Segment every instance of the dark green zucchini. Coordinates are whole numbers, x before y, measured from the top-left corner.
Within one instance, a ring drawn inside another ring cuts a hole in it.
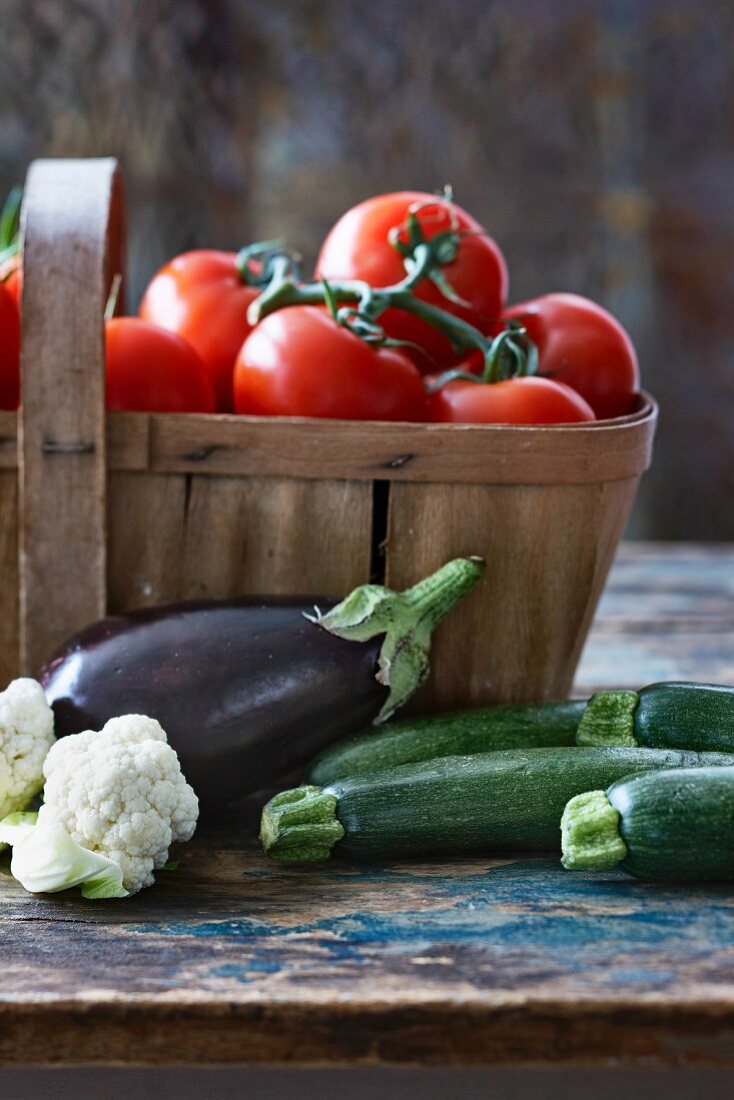
[[[411,718],[389,723],[377,732],[370,732],[338,743],[317,757],[308,777],[309,783],[321,786],[338,778],[433,758],[526,747],[553,747],[574,745],[577,728],[586,704],[583,700],[554,703],[491,707],[434,716]]]
[[[445,757],[339,779],[323,787],[305,786],[276,795],[263,810],[260,839],[267,854],[282,862],[306,862],[327,859],[334,847],[337,854],[359,860],[493,850],[558,850],[560,846],[560,819],[568,799],[584,791],[601,788],[630,773],[662,768],[734,765],[734,755],[642,749],[560,748],[499,751],[469,756]]]
[[[679,768],[623,778],[604,791],[589,791],[570,800],[562,817],[562,860],[565,867],[574,870],[606,870],[618,866],[635,876],[647,879],[688,881],[705,880],[734,880],[734,767],[706,767],[698,769]]]
[[[578,727],[577,740],[578,745],[602,747],[616,746],[693,749],[699,751],[734,751],[734,688],[724,686],[682,682],[655,683],[638,691],[604,691],[591,697]]]

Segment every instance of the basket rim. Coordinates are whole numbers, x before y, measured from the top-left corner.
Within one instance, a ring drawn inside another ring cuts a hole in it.
[[[266,416],[230,413],[142,414],[146,415],[174,417],[184,416],[188,419],[202,423],[246,424],[252,426],[263,424],[300,427],[307,425],[320,424],[343,427],[346,432],[357,424],[364,428],[372,426],[408,428],[412,431],[424,431],[432,433],[444,433],[465,432],[468,428],[473,432],[524,434],[537,432],[554,434],[599,431],[647,421],[657,416],[659,407],[655,399],[645,390],[639,392],[639,407],[632,412],[619,417],[579,422],[562,422],[546,424],[468,423],[443,423],[427,421],[400,421],[283,416]],[[111,415],[129,416],[141,414],[120,413]]]

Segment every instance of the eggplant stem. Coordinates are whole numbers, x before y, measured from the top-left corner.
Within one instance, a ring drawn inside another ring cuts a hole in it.
[[[429,675],[429,656],[432,631],[461,597],[467,593],[484,574],[485,562],[479,557],[456,558],[406,591],[398,593],[379,585],[363,585],[356,589],[340,603],[325,615],[305,615],[309,620],[338,637],[363,643],[379,635],[385,635],[378,659],[377,681],[390,689],[388,696],[375,720],[375,725],[384,722],[419,688]]]

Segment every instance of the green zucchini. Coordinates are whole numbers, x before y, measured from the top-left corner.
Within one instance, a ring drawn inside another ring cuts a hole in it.
[[[389,723],[377,732],[369,732],[336,744],[317,758],[307,779],[308,783],[321,786],[338,778],[433,758],[525,747],[554,747],[574,744],[575,734],[586,705],[584,701],[568,701],[555,703],[491,707],[433,716],[412,718]]]
[[[734,880],[734,767],[706,767],[693,770],[679,768],[623,778],[604,791],[595,789],[569,800],[562,819],[562,860],[565,867],[574,870],[605,870],[617,866],[640,878],[659,880]]]
[[[333,848],[340,855],[359,860],[491,850],[558,850],[561,846],[559,825],[565,804],[576,794],[606,786],[628,774],[652,769],[734,764],[734,754],[704,754],[675,750],[566,748],[562,747],[499,751],[468,756],[445,757],[342,778],[322,787],[310,785],[278,794],[263,809],[260,838],[267,854],[282,862],[307,862],[328,859]]]
[[[724,686],[682,682],[655,683],[638,691],[604,691],[591,697],[578,728],[577,741],[579,745],[602,747],[619,746],[659,748],[682,748],[703,751],[734,751],[734,688]]]

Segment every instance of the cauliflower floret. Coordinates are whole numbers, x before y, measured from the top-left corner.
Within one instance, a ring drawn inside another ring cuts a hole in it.
[[[12,812],[24,809],[43,786],[43,765],[50,748],[54,743],[54,717],[39,683],[29,678],[21,678],[13,681],[0,695],[0,820]]]
[[[172,842],[190,840],[198,819],[198,798],[182,774],[177,754],[167,742],[166,734],[157,721],[141,715],[129,715],[109,720],[100,732],[89,731],[59,739],[46,757],[44,803],[39,812],[38,824],[59,823],[74,841],[90,851],[98,852],[121,865],[123,885],[131,894],[154,883],[153,871],[165,865]]]

